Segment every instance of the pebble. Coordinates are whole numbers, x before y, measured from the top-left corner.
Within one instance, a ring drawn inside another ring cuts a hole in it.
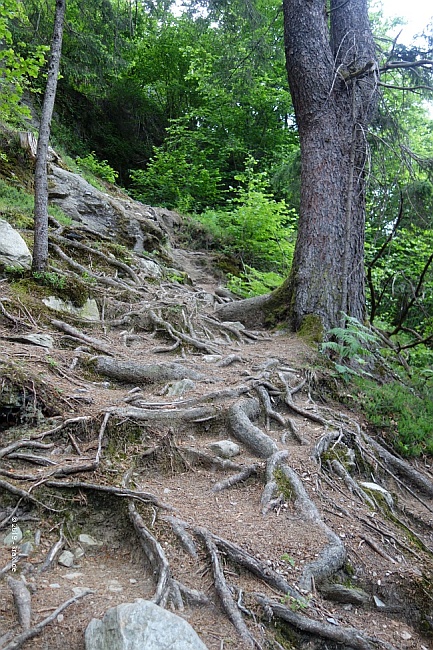
[[[75,580],[75,579],[84,575],[82,572],[72,572],[74,573],[65,574],[63,577],[68,580]]]
[[[412,636],[408,631],[405,631],[401,632],[401,638],[404,640],[409,640],[413,637]]]
[[[51,583],[53,584],[49,584],[49,587],[53,589],[60,589],[61,587],[61,585],[57,583]]]

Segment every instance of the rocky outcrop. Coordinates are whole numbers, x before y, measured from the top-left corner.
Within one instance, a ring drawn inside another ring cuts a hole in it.
[[[110,239],[115,238],[117,242],[125,244],[137,253],[157,251],[165,244],[170,233],[181,225],[181,218],[177,213],[159,208],[153,208],[124,196],[114,197],[95,188],[79,175],[58,166],[52,162],[50,166],[49,183],[49,201],[62,209],[64,213],[74,221],[99,235]]]
[[[7,221],[0,219],[0,266],[8,266],[28,270],[31,268],[32,258],[31,254],[24,240],[21,236]]]
[[[123,604],[108,610],[102,620],[92,619],[86,630],[85,637],[85,650],[143,650],[147,648],[154,650],[206,650],[206,647],[187,621],[149,601],[139,599],[133,604]]]

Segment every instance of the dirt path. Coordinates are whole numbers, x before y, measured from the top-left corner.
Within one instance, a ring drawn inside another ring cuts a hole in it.
[[[210,650],[260,648],[329,648],[346,647],[424,649],[432,647],[432,617],[433,495],[379,459],[361,419],[326,398],[314,351],[289,332],[244,331],[237,325],[219,325],[214,313],[221,301],[214,293],[218,283],[208,254],[174,250],[173,262],[190,276],[191,285],[173,282],[147,283],[142,297],[120,298],[115,289],[104,288],[104,321],[92,326],[75,320],[69,323],[92,340],[102,342],[112,357],[50,324],[48,312],[34,314],[36,329],[54,336],[54,348],[49,350],[10,340],[29,318],[9,285],[2,283],[2,298],[17,322],[4,317],[0,320],[2,387],[2,421],[2,448],[24,437],[51,445],[48,449],[20,448],[16,453],[29,453],[34,459],[7,453],[1,459],[0,541],[10,532],[13,516],[31,547],[17,567],[32,594],[33,624],[81,589],[90,588],[93,593],[72,605],[25,648],[55,650],[84,648],[84,630],[92,617],[101,617],[109,606],[154,596],[162,567],[149,561],[149,548],[131,522],[130,497],[110,495],[104,488],[121,489],[130,470],[128,489],[153,496],[135,504],[149,535],[157,541],[169,565],[169,589],[160,602],[174,608],[173,584],[200,592],[201,604],[191,604],[184,590],[179,614],[190,622]],[[19,632],[12,594],[3,580],[0,601],[0,635]],[[48,571],[39,572],[51,546],[58,540],[62,529],[63,549],[76,553],[72,567],[61,566],[56,558]],[[206,535],[211,535],[228,591],[224,602],[212,569],[211,547]],[[255,574],[233,556],[224,541],[231,542],[257,561],[260,571]],[[227,461],[215,454],[210,445],[223,440],[238,444],[240,453]],[[357,629],[366,645],[341,644],[331,631]],[[423,459],[413,468],[433,487],[432,459]],[[0,547],[0,570],[11,560],[11,547]],[[157,368],[157,376],[137,379],[141,366]],[[219,489],[221,482],[248,469],[251,474]],[[291,625],[281,623],[278,606],[296,618]],[[270,453],[258,453],[257,432],[264,436]],[[230,623],[229,599],[244,627]],[[99,545],[92,546],[78,541],[81,534],[90,535]],[[304,619],[318,624],[320,632],[302,629]],[[274,585],[286,582],[295,595],[288,595]],[[380,485],[387,495],[362,485],[362,481]],[[173,366],[180,375],[167,378],[164,373]],[[26,491],[20,501],[10,486]],[[84,464],[95,464],[87,471],[79,471]],[[263,608],[263,598],[274,604]],[[339,477],[337,460],[344,469]],[[185,538],[193,547],[185,550]]]

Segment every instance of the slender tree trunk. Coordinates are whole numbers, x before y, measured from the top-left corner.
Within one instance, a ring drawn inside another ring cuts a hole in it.
[[[288,78],[300,136],[301,154],[301,197],[299,230],[291,274],[280,293],[287,302],[287,315],[295,329],[299,329],[307,316],[319,317],[323,329],[338,325],[342,311],[361,320],[364,315],[364,245],[366,130],[377,103],[377,80],[374,43],[367,14],[367,0],[331,0],[330,12],[326,13],[324,0],[284,0],[285,43]]]
[[[48,262],[48,193],[47,170],[48,147],[49,143],[51,123],[56,93],[60,63],[66,0],[56,0],[56,5],[53,35],[49,60],[47,82],[43,102],[37,149],[37,153],[35,169],[35,196],[34,219],[34,242],[32,270],[38,272],[42,272],[46,270]]]

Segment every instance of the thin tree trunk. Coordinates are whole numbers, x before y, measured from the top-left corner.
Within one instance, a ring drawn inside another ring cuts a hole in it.
[[[34,219],[34,241],[32,271],[37,272],[45,272],[48,262],[48,192],[47,169],[48,148],[50,135],[51,123],[56,93],[60,63],[66,0],[56,0],[56,5],[53,35],[49,60],[47,81],[43,103],[40,125],[35,170],[35,196]]]

